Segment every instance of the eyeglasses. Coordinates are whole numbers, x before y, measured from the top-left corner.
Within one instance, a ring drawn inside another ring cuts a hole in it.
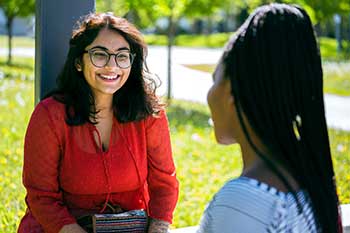
[[[109,63],[111,56],[114,56],[115,61],[117,66],[120,68],[124,69],[129,68],[132,64],[135,56],[136,55],[129,52],[131,51],[121,51],[117,53],[113,54],[106,51],[100,48],[91,48],[93,49],[85,50],[84,53],[88,53],[91,61],[93,65],[99,68],[103,68],[104,67]]]

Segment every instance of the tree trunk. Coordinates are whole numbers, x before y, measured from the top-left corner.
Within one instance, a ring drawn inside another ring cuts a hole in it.
[[[6,24],[8,35],[8,56],[7,65],[11,65],[12,63],[12,45],[13,29],[13,25],[14,17],[10,16],[12,17],[8,17],[7,20]]]
[[[335,16],[334,14],[335,27],[335,31],[337,43],[337,50],[338,56],[342,51],[342,32],[341,27],[342,23],[342,19],[340,15],[336,14]]]
[[[170,100],[172,97],[172,91],[171,93],[172,87],[171,83],[172,81],[171,74],[171,70],[172,58],[171,60],[172,52],[172,47],[174,43],[175,33],[175,24],[174,19],[172,13],[168,18],[169,25],[168,26],[168,43],[167,47],[168,53],[167,68],[168,68],[167,72],[168,76],[167,95],[167,99]]]
[[[207,26],[206,35],[210,35],[213,31],[213,24],[212,19],[209,15],[207,18]]]
[[[349,12],[348,21],[348,34],[347,32],[348,36],[348,40],[347,38],[348,41],[347,46],[347,55],[349,58],[350,54],[350,14]]]
[[[322,28],[320,22],[318,22],[314,25],[314,29],[316,33],[317,37],[319,37],[323,36],[323,33]]]

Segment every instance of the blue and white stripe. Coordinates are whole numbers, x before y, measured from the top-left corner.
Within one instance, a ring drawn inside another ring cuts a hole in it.
[[[291,193],[283,193],[268,185],[247,177],[240,177],[240,178],[232,180],[225,184],[223,188],[216,194],[211,202],[206,209],[202,218],[198,233],[231,233],[235,232],[240,233],[261,233],[265,232],[278,233],[312,233],[317,232],[316,227],[315,220],[310,199],[306,191],[299,191],[296,195],[302,208],[302,212],[299,212],[296,200]]]

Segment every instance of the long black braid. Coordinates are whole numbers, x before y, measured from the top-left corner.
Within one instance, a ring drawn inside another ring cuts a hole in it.
[[[305,11],[299,7],[282,4],[270,4],[257,9],[245,22],[227,45],[223,58],[225,69],[225,76],[231,80],[232,91],[241,125],[250,144],[255,151],[281,180],[289,191],[296,197],[296,194],[277,167],[277,163],[282,164],[297,181],[301,188],[306,190],[310,196],[316,219],[316,223],[320,232],[338,233],[342,231],[339,214],[339,203],[337,194],[325,116],[323,96],[323,77],[320,55],[312,25],[309,17]],[[243,121],[243,112],[254,131],[268,149],[268,157],[254,145]]]

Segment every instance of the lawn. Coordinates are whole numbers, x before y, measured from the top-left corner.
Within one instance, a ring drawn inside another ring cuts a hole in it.
[[[242,165],[238,146],[221,146],[216,144],[212,128],[209,124],[209,112],[208,107],[200,104],[182,101],[173,101],[167,110],[169,118],[174,156],[177,167],[177,173],[180,183],[180,193],[178,205],[175,211],[173,228],[183,227],[198,224],[201,215],[206,205],[216,191],[229,179],[239,175]],[[0,232],[16,232],[17,225],[25,210],[24,196],[25,191],[21,183],[21,175],[23,160],[23,138],[29,118],[34,106],[33,99],[33,72],[34,62],[32,58],[26,58],[14,57],[14,66],[5,66],[5,57],[0,57],[0,105],[1,109],[0,116],[0,130],[2,137],[0,144],[0,196],[2,203],[0,210]],[[350,132],[335,130],[329,130],[331,146],[337,179],[339,196],[342,203],[350,203]],[[350,62],[335,62],[336,58],[324,61],[325,87],[325,92],[346,95],[350,95]],[[19,47],[33,47],[33,40],[25,38],[15,38],[15,44]],[[208,72],[212,72],[214,65],[203,64],[198,66],[191,66],[190,68],[202,70]],[[328,51],[334,49],[334,41],[327,41]],[[0,36],[0,45],[4,39]],[[189,37],[184,39],[191,41]]]
[[[8,57],[0,56],[0,77],[5,78],[14,78],[29,79],[33,80],[34,78],[34,59],[30,57],[24,57],[14,56],[12,59],[13,64],[9,67],[6,63]]]
[[[18,36],[13,36],[12,45],[13,49],[15,47],[29,48],[33,48],[35,46],[35,42],[34,38],[30,37]],[[8,41],[7,36],[1,35],[0,36],[0,47],[4,47],[7,48],[8,46]]]
[[[238,146],[220,146],[215,143],[213,131],[209,123],[209,112],[207,106],[196,103],[175,100],[171,103],[168,109],[174,157],[177,168],[177,173],[180,183],[180,198],[175,212],[173,228],[183,227],[198,224],[201,215],[206,205],[216,191],[229,179],[239,175],[242,165]],[[2,110],[0,114],[0,129],[2,137],[0,144],[0,196],[2,203],[0,210],[0,232],[15,232],[19,221],[25,210],[24,196],[25,191],[21,183],[21,175],[23,160],[23,138],[29,118],[34,106],[33,99],[33,81],[23,80],[19,78],[1,78],[0,83],[0,106]],[[339,188],[340,199],[342,203],[350,203],[350,159],[348,155],[350,146],[350,132],[330,130],[330,136],[334,162]]]

